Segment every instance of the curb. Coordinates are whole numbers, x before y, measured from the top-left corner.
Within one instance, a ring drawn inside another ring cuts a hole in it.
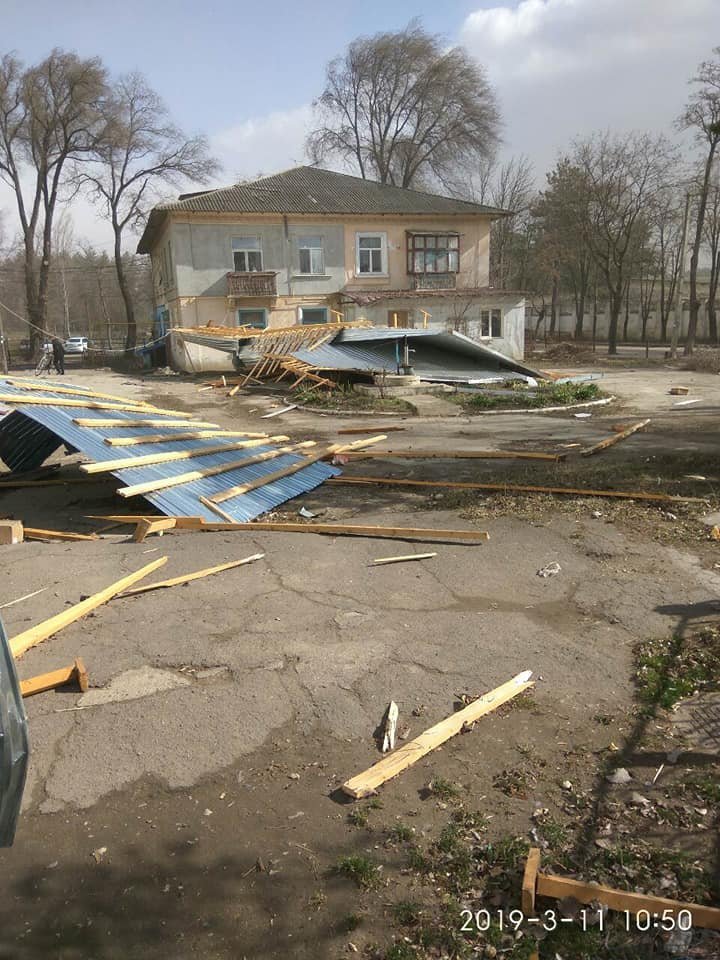
[[[613,395],[607,398],[569,405],[549,407],[542,407],[522,409],[493,410],[479,411],[476,413],[469,413],[465,412],[465,415],[470,417],[483,416],[517,414],[538,414],[567,411],[606,405],[618,399]]]
[[[309,413],[331,416],[350,417],[366,416],[411,418],[418,415],[410,411],[401,412],[392,411],[352,410],[334,410],[326,408],[315,408],[297,404],[296,408]]]

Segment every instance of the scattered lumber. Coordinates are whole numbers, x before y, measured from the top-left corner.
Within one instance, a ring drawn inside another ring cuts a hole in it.
[[[90,474],[104,473],[201,457],[264,445],[267,439],[251,439],[230,443],[218,444],[175,451],[115,459],[81,464],[80,469],[83,473]]]
[[[356,428],[346,428],[340,429],[336,432],[340,435],[369,434],[375,433],[378,428],[376,427],[358,427]],[[385,433],[392,432],[398,432],[405,431],[407,427],[395,426],[384,426],[381,428]]]
[[[341,535],[358,536],[379,539],[464,540],[489,540],[489,533],[482,531],[403,527],[395,527],[318,523],[249,521],[244,523],[203,523],[198,529],[204,532],[214,532],[249,531],[303,533],[337,536]]]
[[[18,658],[30,649],[52,636],[61,629],[80,619],[128,588],[166,563],[168,557],[161,557],[117,581],[106,588],[39,624],[24,631],[11,639],[10,646],[13,657]]]
[[[448,481],[431,481],[407,479],[368,477],[342,477],[329,478],[328,483],[335,484],[415,486],[419,487],[436,488],[440,487],[458,489],[495,491],[503,493],[541,493],[587,497],[613,498],[668,503],[706,502],[706,498],[693,497],[647,492],[634,492],[525,485],[513,484]]]
[[[333,444],[322,451],[297,463],[265,475],[241,485],[236,485],[207,498],[212,504],[218,504],[256,489],[298,472],[314,463],[332,455],[350,450],[366,447],[385,439],[383,434],[371,438],[355,441],[349,444]]]
[[[104,444],[111,446],[130,446],[189,440],[222,437],[256,439],[269,437],[267,433],[240,431],[206,430],[178,433],[172,434],[162,434],[104,438]]]
[[[95,533],[89,534],[85,534],[44,529],[40,528],[32,528],[27,526],[24,528],[25,538],[31,540],[83,541],[88,541],[97,540],[97,536]]]
[[[377,788],[409,767],[422,757],[484,716],[534,685],[531,672],[526,670],[425,731],[418,737],[406,743],[396,751],[342,785],[343,792],[355,799],[366,797],[376,792]]]
[[[454,450],[444,451],[410,450],[381,450],[376,449],[358,454],[352,453],[346,455],[351,459],[379,458],[418,459],[520,459],[560,462],[566,460],[567,454],[563,453],[556,454],[518,451],[501,450],[497,451],[481,450],[460,451]]]
[[[114,525],[135,525],[142,520],[153,520],[162,519],[161,515],[148,515],[144,514],[136,515],[124,515],[110,515],[104,516],[90,515],[85,517],[85,519],[100,520],[104,520],[109,522]],[[165,519],[174,519],[176,528],[181,529],[194,529],[203,524],[203,519],[200,517],[191,517],[180,516]]]
[[[689,392],[689,388],[684,386],[677,386],[669,388],[669,395],[687,395]]]
[[[184,419],[180,420],[162,419],[139,419],[135,420],[112,418],[74,418],[73,423],[79,426],[93,428],[135,428],[166,427],[170,428],[181,427],[193,427],[197,429],[219,429],[219,424]]]
[[[720,930],[720,909],[666,898],[620,890],[598,884],[583,882],[540,872],[540,849],[531,848],[526,864],[523,882],[523,913],[534,917],[535,897],[540,896],[558,899],[570,897],[583,904],[598,902],[615,911],[626,911],[635,915],[646,911],[651,917],[669,915],[676,917],[682,912],[690,913],[693,927]]]
[[[137,406],[152,409],[153,405],[145,401],[140,400],[136,401],[130,399],[126,396],[113,395],[82,388],[57,386],[48,382],[29,381],[12,378],[7,378],[9,382],[21,389],[47,393],[89,397],[95,400],[106,400],[124,403],[132,403]]]
[[[278,410],[262,416],[261,419],[267,419],[275,417],[284,413],[289,412],[297,408],[297,404],[292,404]]]
[[[298,444],[277,448],[268,452],[210,467],[207,467],[177,475],[120,488],[118,492],[122,497],[127,498],[159,490],[232,471],[243,467],[273,459],[288,453],[297,453],[306,447],[315,445],[315,441],[305,441]],[[268,438],[272,441],[287,440],[287,437],[280,436]]]
[[[651,421],[649,418],[633,424],[597,443],[581,451],[581,455],[585,457],[594,455],[610,447],[647,426]]]
[[[17,520],[4,519],[0,521],[0,545],[16,545],[22,543],[24,539],[24,528],[22,522]]]
[[[401,562],[422,560],[437,556],[437,552],[430,552],[432,553],[412,554],[408,555],[377,558],[373,560],[373,565],[383,565]]]
[[[76,657],[73,666],[52,671],[20,682],[20,689],[23,698],[73,683],[77,684],[82,693],[88,689],[89,681],[88,674],[82,659]]]
[[[134,588],[117,595],[117,599],[139,595],[146,592],[185,584],[189,582],[244,565],[252,563],[263,558],[266,554],[258,553],[245,558],[182,575],[163,581]]]
[[[0,402],[6,403],[16,406],[39,405],[61,407],[71,407],[109,411],[132,412],[140,415],[149,414],[162,414],[172,416],[182,416],[192,419],[193,415],[172,410],[127,403],[123,404],[111,404],[103,402],[87,401],[79,399],[59,398],[50,396],[46,397],[26,397],[15,394],[0,394]]]
[[[385,753],[395,748],[397,724],[399,714],[399,710],[395,701],[391,701],[386,712],[384,727],[384,733],[382,747],[382,752]]]
[[[164,517],[159,518],[143,518],[138,521],[135,532],[132,537],[133,542],[140,543],[144,542],[147,536],[153,533],[160,533],[176,527],[176,518]]]

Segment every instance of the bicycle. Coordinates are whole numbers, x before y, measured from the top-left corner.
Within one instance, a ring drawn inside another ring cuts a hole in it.
[[[35,376],[39,376],[46,372],[50,371],[52,364],[52,356],[48,353],[43,353],[40,358],[35,369]]]

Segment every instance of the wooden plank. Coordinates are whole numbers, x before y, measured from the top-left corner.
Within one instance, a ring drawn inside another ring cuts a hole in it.
[[[20,681],[21,694],[23,698],[29,697],[45,691],[67,685],[75,681],[83,693],[88,689],[88,673],[81,658],[77,658],[72,666],[45,673],[29,679]]]
[[[39,528],[24,527],[25,538],[32,540],[48,540],[71,541],[90,541],[98,539],[96,533],[87,534],[50,530]]]
[[[395,450],[391,449],[383,450],[374,449],[360,454],[349,453],[348,458],[387,458],[410,459],[518,459],[560,462],[566,460],[567,454],[563,453],[558,454],[501,450],[496,451],[482,450],[457,451],[449,450],[438,451],[416,450]]]
[[[123,525],[121,524],[134,525],[144,519],[153,520],[162,518],[158,515],[136,514],[128,515],[120,514],[103,516],[93,515],[88,515],[84,519],[100,520],[104,520],[108,521],[114,525]],[[168,519],[175,519],[175,526],[179,529],[195,529],[203,524],[203,518],[199,517],[193,517],[177,516]]]
[[[592,456],[612,446],[647,426],[651,422],[650,418],[637,422],[617,433],[581,451],[581,455],[584,457]]]
[[[667,494],[644,492],[633,492],[524,485],[513,484],[448,481],[431,481],[407,479],[370,477],[343,477],[330,478],[327,482],[333,484],[378,485],[391,485],[433,488],[442,488],[496,491],[504,493],[541,493],[587,497],[615,498],[656,502],[671,502],[684,503],[688,502],[707,503],[706,498],[677,496]]]
[[[277,416],[291,411],[297,408],[297,404],[292,404],[278,410],[265,415],[260,418],[265,419],[272,418]]]
[[[189,427],[213,429],[219,428],[219,424],[184,419],[180,420],[149,418],[133,420],[121,418],[74,418],[73,423],[79,426],[93,428],[138,428],[165,427],[169,428],[182,427]]]
[[[270,473],[244,484],[233,486],[207,499],[214,504],[218,504],[230,499],[247,493],[253,490],[298,472],[310,465],[331,455],[368,446],[387,438],[382,434],[372,438],[355,441],[349,444],[334,444],[319,453],[307,458],[301,462]]]
[[[337,431],[339,435],[373,434],[380,428],[384,433],[405,431],[408,428],[399,426],[383,426],[381,428],[375,427],[344,428]]]
[[[525,917],[535,917],[536,882],[541,860],[541,852],[539,848],[531,848],[527,857],[522,884],[521,905]]]
[[[17,406],[38,405],[60,407],[69,407],[109,411],[132,412],[141,415],[153,413],[174,416],[183,416],[192,420],[194,415],[172,410],[167,410],[155,407],[126,404],[111,404],[103,402],[85,401],[77,399],[45,397],[26,397],[15,394],[0,394],[0,402]]]
[[[186,483],[212,476],[218,475],[268,460],[290,453],[298,453],[306,447],[315,445],[315,441],[305,441],[298,444],[281,447],[271,451],[212,467],[208,467],[161,479],[119,488],[118,492],[123,498],[127,498]],[[283,438],[271,436],[270,441],[275,441]]]
[[[133,542],[142,543],[149,534],[162,532],[175,528],[176,524],[175,518],[165,517],[159,518],[143,518],[138,521],[135,531],[132,537]]]
[[[9,601],[0,605],[0,609],[4,609],[31,598],[43,592],[49,588],[44,587],[22,596],[11,601]]]
[[[18,658],[28,650],[52,636],[61,629],[80,619],[128,588],[166,563],[168,557],[161,557],[144,566],[135,572],[124,577],[97,593],[64,610],[39,624],[24,631],[11,639],[10,646],[13,657]]]
[[[218,437],[244,437],[250,439],[269,438],[267,433],[240,431],[202,430],[200,431],[171,434],[161,434],[104,438],[104,444],[111,446],[130,446],[199,439],[208,439]]]
[[[416,554],[389,557],[377,558],[373,560],[373,565],[382,565],[408,561],[413,561],[431,558],[437,556],[436,552]]]
[[[244,523],[228,523],[222,524],[205,522],[199,529],[205,532],[253,531],[303,533],[337,536],[357,536],[377,539],[430,540],[465,540],[472,541],[489,539],[489,533],[483,531],[404,527],[395,527],[318,523],[249,521]]]
[[[118,598],[130,597],[151,591],[188,583],[192,581],[257,561],[264,558],[265,554],[259,553],[242,559],[207,568],[163,581],[138,587],[118,595]]]
[[[547,874],[539,873],[537,877],[537,895],[560,899],[567,897],[572,897],[581,903],[599,902],[614,910],[625,911],[635,914],[641,911],[662,915],[666,910],[674,916],[683,911],[688,911],[692,916],[692,926],[720,930],[720,909],[648,895],[617,890],[603,885],[587,883]]]
[[[103,393],[91,390],[73,387],[66,387],[40,383],[21,380],[7,377],[7,381],[21,389],[57,394],[89,397],[95,400],[106,400],[124,403],[130,402],[138,406],[152,408],[152,404],[142,400],[134,401],[125,396],[121,396]]]
[[[121,458],[93,463],[81,464],[80,468],[83,473],[90,474],[103,473],[189,459],[254,447],[267,444],[269,439],[265,438],[206,446],[176,451]],[[285,441],[289,437],[280,437]]]
[[[376,792],[377,788],[415,763],[421,758],[476,721],[534,685],[530,679],[532,671],[526,671],[516,676],[425,731],[418,737],[406,743],[397,750],[362,773],[354,777],[342,785],[343,792],[356,799],[368,796]]]

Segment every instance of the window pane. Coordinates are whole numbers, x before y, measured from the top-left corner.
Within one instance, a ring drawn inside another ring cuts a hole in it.
[[[499,338],[502,336],[501,310],[497,309],[492,310],[491,336]]]
[[[490,335],[490,319],[488,310],[481,310],[481,336],[486,337]]]
[[[238,310],[238,324],[242,326],[250,326],[256,328],[264,329],[267,325],[266,320],[266,315],[264,310]]]
[[[457,250],[450,250],[448,255],[449,257],[448,266],[449,272],[458,272],[459,268],[459,259]]]
[[[299,268],[301,273],[311,273],[311,265],[310,250],[301,248],[299,251]]]
[[[414,255],[414,272],[419,273],[424,272],[424,266],[425,254],[421,251],[417,251]]]
[[[436,247],[443,249],[447,248],[448,244],[448,238],[445,236],[438,236],[436,239]]]
[[[379,236],[367,236],[359,238],[359,245],[360,249],[381,249],[382,245],[382,238]]]
[[[359,254],[359,271],[362,273],[369,273],[371,269],[370,266],[370,251],[362,249],[360,249]]]
[[[459,236],[450,236],[448,239],[449,243],[448,244],[451,249],[457,249],[459,246]]]
[[[327,323],[327,310],[324,308],[302,308],[302,322],[304,325],[315,324]]]
[[[323,252],[321,248],[314,248],[310,250],[311,272],[314,274],[322,274],[324,271],[323,256]]]
[[[246,264],[245,253],[236,251],[234,254],[234,268],[236,272],[246,272]]]
[[[322,238],[319,236],[304,236],[299,238],[298,242],[300,247],[315,248],[322,248]]]
[[[262,271],[262,254],[258,251],[250,251],[246,254],[247,258],[247,271]]]
[[[372,272],[381,273],[382,271],[382,251],[379,249],[374,249],[371,251],[372,261]]]
[[[436,265],[436,269],[438,273],[444,273],[448,272],[448,261],[447,254],[443,251],[439,251],[437,255]]]
[[[232,250],[261,250],[261,243],[260,238],[253,236],[248,236],[246,237],[240,237],[232,238]]]
[[[419,249],[423,248],[425,245],[425,236],[415,236],[411,239],[413,239],[413,244],[414,248]]]

